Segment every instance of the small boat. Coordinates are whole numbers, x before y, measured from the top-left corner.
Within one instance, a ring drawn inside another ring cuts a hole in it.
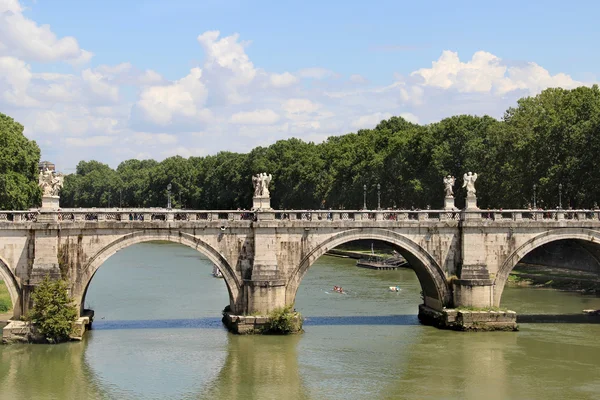
[[[334,286],[333,288],[334,292],[341,293],[346,293],[343,290],[343,288],[338,286]]]
[[[223,278],[222,272],[220,271],[216,265],[213,265],[213,269],[212,273],[213,277],[218,278]]]
[[[398,292],[400,291],[400,287],[398,286],[391,286],[390,285],[389,290],[393,292]]]

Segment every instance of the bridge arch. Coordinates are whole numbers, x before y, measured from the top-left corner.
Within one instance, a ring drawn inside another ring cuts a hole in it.
[[[230,300],[230,306],[232,310],[236,310],[236,306],[241,298],[241,284],[235,272],[223,255],[207,243],[192,235],[182,232],[176,232],[176,234],[166,234],[160,231],[138,231],[121,236],[103,248],[94,255],[89,260],[78,275],[73,290],[73,296],[81,313],[83,311],[86,294],[93,277],[102,264],[110,257],[120,250],[135,244],[161,240],[185,245],[198,251],[205,256],[221,270],[228,292]]]
[[[11,271],[8,264],[5,260],[0,257],[0,277],[4,282],[8,290],[12,305],[14,317],[19,317],[21,313],[21,288],[14,275]]]
[[[415,242],[407,237],[386,229],[374,228],[354,229],[341,232],[316,245],[301,261],[290,276],[286,289],[286,304],[293,304],[299,287],[305,275],[314,262],[328,251],[348,242],[359,240],[378,240],[394,246],[401,255],[409,262],[416,274],[422,287],[425,304],[432,308],[439,310],[450,305],[452,296],[445,273],[434,258],[423,248]]]
[[[494,281],[494,305],[499,307],[502,294],[510,273],[517,264],[528,254],[532,251],[546,244],[562,240],[579,240],[600,245],[600,232],[594,230],[582,228],[561,228],[544,232],[532,238],[523,244],[507,257],[507,258],[500,267]]]

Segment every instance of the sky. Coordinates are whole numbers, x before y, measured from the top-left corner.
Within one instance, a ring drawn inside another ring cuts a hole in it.
[[[113,167],[130,158],[161,160],[171,156],[204,156],[223,151],[243,152],[292,137],[319,143],[328,137],[374,127],[380,120],[399,115],[413,122],[428,124],[456,114],[488,115],[498,118],[521,97],[535,95],[547,87],[572,88],[600,81],[599,25],[600,1],[427,1],[305,1],[179,0],[160,1],[0,0],[0,111],[23,123],[26,137],[36,140],[42,150],[42,159],[54,162],[59,170],[70,174],[80,160],[98,160]]]

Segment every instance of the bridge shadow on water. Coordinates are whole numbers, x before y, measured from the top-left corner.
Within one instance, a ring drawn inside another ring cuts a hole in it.
[[[600,316],[579,313],[577,314],[517,314],[517,323],[562,323],[585,324],[600,324]]]
[[[112,321],[100,320],[95,320],[93,324],[93,330],[143,329],[181,329],[185,328],[198,329],[225,329],[219,317],[205,317],[193,319],[168,319],[146,320],[116,320]],[[367,325],[378,326],[411,326],[420,324],[417,315],[388,315],[384,316],[327,316],[305,317],[304,326],[363,326]],[[600,324],[600,316],[581,314],[524,314],[517,316],[517,323],[563,323],[586,324]]]
[[[146,320],[94,320],[93,325],[93,330],[143,329],[181,329],[185,328],[200,329],[225,329],[219,317],[205,317],[204,318],[188,319],[168,319]],[[397,325],[420,325],[416,315],[389,315],[387,316],[337,316],[305,317],[304,326],[332,326],[371,325],[376,326],[386,325],[390,326]]]

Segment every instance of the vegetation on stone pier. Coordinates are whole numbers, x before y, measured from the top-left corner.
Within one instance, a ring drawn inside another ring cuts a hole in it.
[[[302,331],[303,320],[301,314],[295,311],[294,310],[292,305],[281,308],[278,308],[272,311],[268,316],[268,321],[261,333],[268,334],[284,334],[297,333]]]
[[[458,177],[456,206],[463,207],[464,198],[459,189],[463,174],[468,171],[478,172],[480,178],[477,182],[478,205],[482,208],[522,208],[533,202],[533,184],[537,185],[536,197],[539,206],[553,208],[558,205],[558,184],[563,184],[562,201],[564,206],[591,208],[600,198],[600,174],[595,173],[597,155],[600,151],[600,89],[595,86],[571,90],[547,89],[537,96],[520,99],[517,106],[506,111],[501,121],[487,116],[479,117],[464,115],[451,117],[428,125],[417,125],[397,117],[382,122],[374,128],[331,138],[320,144],[306,143],[298,139],[281,140],[268,147],[258,147],[246,154],[223,152],[208,157],[172,157],[159,162],[151,160],[126,160],[115,169],[96,161],[81,161],[75,174],[67,176],[61,195],[62,207],[103,207],[110,206],[139,207],[165,206],[167,202],[166,184],[172,183],[172,202],[174,206],[192,209],[225,209],[248,208],[252,203],[251,175],[266,170],[275,177],[271,185],[271,205],[278,209],[361,208],[363,203],[363,185],[367,185],[367,206],[374,209],[377,203],[377,183],[381,184],[381,207],[415,208],[442,208],[444,199],[442,177],[448,174]],[[0,198],[0,208],[15,208],[11,204]]]
[[[31,311],[27,318],[35,324],[36,332],[43,336],[49,343],[56,343],[68,340],[78,315],[77,310],[73,303],[73,299],[69,296],[67,284],[64,280],[52,280],[47,276],[34,291],[32,296],[33,306]]]
[[[12,304],[8,289],[4,281],[0,280],[0,313],[5,313],[11,310],[12,308]]]

